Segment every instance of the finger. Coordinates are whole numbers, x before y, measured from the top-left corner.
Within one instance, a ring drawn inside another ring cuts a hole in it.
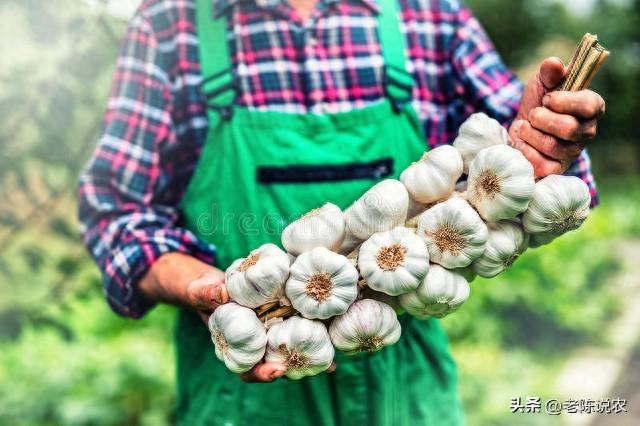
[[[538,151],[521,139],[514,139],[509,142],[511,146],[521,151],[525,157],[532,165],[534,169],[534,173],[537,178],[542,178],[552,174],[562,174],[566,169],[566,165],[558,160],[551,159]]]
[[[204,311],[213,310],[222,304],[226,303],[230,300],[226,288],[226,286],[222,283],[199,286],[191,286],[189,292],[189,299],[192,305],[195,309]]]
[[[556,57],[545,58],[538,71],[537,78],[542,85],[548,90],[552,90],[560,84],[564,78],[566,71],[563,63],[561,59]]]
[[[583,144],[575,142],[566,142],[558,140],[557,138],[533,128],[529,122],[523,120],[523,123],[519,129],[519,137],[529,145],[545,155],[555,160],[572,161],[579,156],[584,146]]]
[[[573,116],[565,114],[559,114],[543,107],[536,107],[531,110],[529,114],[529,121],[533,127],[543,132],[564,140],[579,142],[582,138],[581,131],[581,123]]]
[[[577,92],[565,91],[559,91],[551,92],[545,95],[542,102],[544,106],[557,113],[571,115],[583,119],[590,119],[599,117],[604,113],[605,107],[605,103],[602,97],[598,94],[590,90],[575,91]]]
[[[332,362],[331,364],[326,371],[326,372],[330,374],[331,373],[335,372],[335,371],[337,367],[335,362]]]
[[[286,368],[283,364],[271,362],[265,362],[256,365],[250,370],[239,375],[241,379],[246,382],[270,382],[282,376],[285,372]]]

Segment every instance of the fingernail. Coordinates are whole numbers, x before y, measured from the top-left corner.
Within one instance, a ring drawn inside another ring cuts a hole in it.
[[[519,134],[520,128],[521,128],[523,124],[523,120],[517,120],[513,123],[512,127],[512,131],[517,135]]]
[[[271,379],[275,379],[281,377],[284,373],[287,370],[283,368],[278,368],[271,373],[270,377]]]
[[[542,100],[542,103],[544,107],[548,107],[550,103],[550,97],[549,95],[545,95]]]

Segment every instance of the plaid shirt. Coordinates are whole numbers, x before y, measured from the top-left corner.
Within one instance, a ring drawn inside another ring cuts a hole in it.
[[[193,0],[146,0],[133,17],[121,47],[102,134],[96,150],[81,178],[79,212],[84,240],[103,273],[105,294],[114,311],[126,316],[140,317],[151,307],[135,292],[138,281],[158,257],[169,251],[182,251],[212,263],[216,249],[198,240],[192,233],[179,227],[179,202],[196,164],[207,132],[207,118],[199,86],[201,80]],[[381,79],[383,63],[377,31],[377,0],[320,0],[310,20],[304,22],[284,0],[214,0],[214,15],[229,15],[228,39],[234,70],[241,88],[238,104],[253,109],[293,112],[331,113],[358,108],[380,101],[384,94]],[[523,86],[502,62],[477,20],[456,0],[401,0],[401,30],[406,36],[409,69],[415,78],[413,105],[422,121],[429,146],[451,143],[461,122],[474,111],[483,111],[506,125],[515,115]],[[569,171],[583,178],[596,196],[588,158],[584,153]]]

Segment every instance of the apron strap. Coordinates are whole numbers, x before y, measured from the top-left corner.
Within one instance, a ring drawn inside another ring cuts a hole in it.
[[[209,114],[209,120],[217,120],[218,122],[208,124],[211,128],[215,127],[220,120],[227,120],[231,117],[238,89],[234,76],[228,50],[227,37],[227,21],[226,16],[213,17],[212,0],[196,0],[196,21],[199,44],[199,51],[202,77],[201,90],[206,100],[207,108],[216,112],[216,114]]]
[[[379,0],[380,8],[380,12],[378,16],[378,28],[383,57],[385,66],[384,71],[383,82],[385,93],[391,102],[396,112],[402,110],[406,104],[411,101],[414,82],[413,75],[406,70],[405,41],[405,37],[400,28],[398,0]]]

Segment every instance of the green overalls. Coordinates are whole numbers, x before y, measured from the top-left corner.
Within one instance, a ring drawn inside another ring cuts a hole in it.
[[[345,208],[379,180],[397,176],[405,167],[420,157],[426,148],[417,118],[410,105],[413,79],[405,70],[404,37],[400,31],[396,0],[382,0],[378,22],[385,67],[385,100],[375,105],[345,113],[323,115],[254,111],[234,104],[236,90],[227,49],[226,18],[213,19],[211,0],[197,0],[197,26],[199,34],[204,93],[208,103],[209,132],[197,167],[183,199],[182,208],[184,225],[203,240],[217,246],[217,268],[226,269],[234,259],[267,242],[280,243],[280,232],[290,220],[328,201]],[[177,418],[179,425],[455,425],[462,423],[462,413],[457,395],[455,366],[450,356],[446,338],[437,320],[419,321],[405,315],[400,317],[403,335],[397,344],[373,355],[363,354],[350,357],[336,353],[337,372],[296,381],[282,379],[266,384],[246,384],[216,359],[207,329],[195,313],[182,310],[177,326],[178,395]]]

